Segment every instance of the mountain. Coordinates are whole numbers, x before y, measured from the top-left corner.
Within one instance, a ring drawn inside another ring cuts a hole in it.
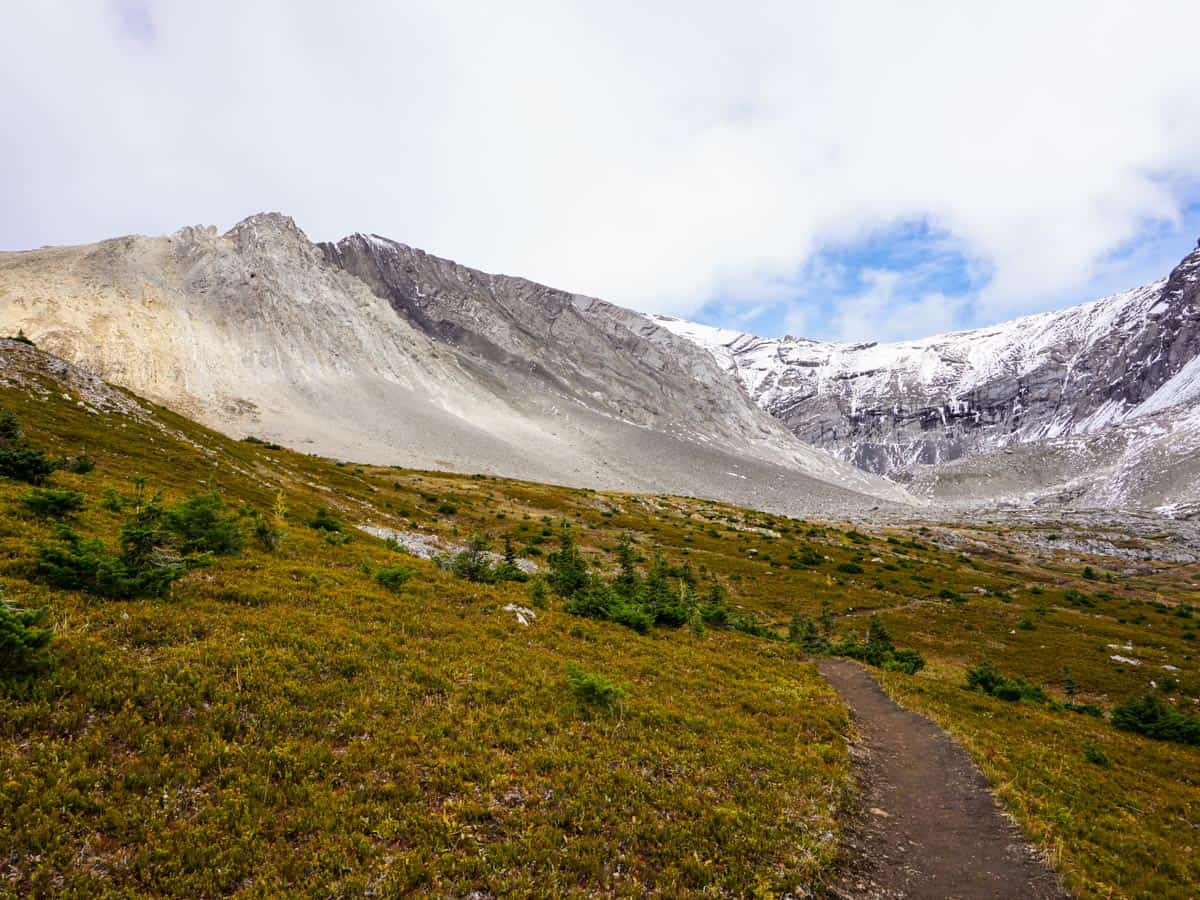
[[[212,227],[188,227],[166,237],[127,236],[92,245],[0,253],[0,331],[26,334],[40,346],[113,382],[230,434],[261,436],[289,446],[347,459],[455,471],[479,471],[567,485],[691,494],[794,513],[866,509],[883,499],[908,504],[904,490],[802,443],[754,403],[708,353],[631,311],[520,279],[486,274],[374,236],[356,235],[334,244],[316,245],[286,215],[253,215],[221,235]]]
[[[1013,500],[1057,499],[1102,504],[1129,502],[1153,505],[1192,501],[1191,459],[1200,448],[1196,414],[1200,406],[1200,245],[1165,278],[1150,285],[1062,311],[1029,316],[995,326],[896,343],[849,343],[762,337],[661,316],[651,320],[707,349],[722,368],[738,376],[753,399],[804,441],[830,451],[865,470],[915,482],[919,492],[937,496],[961,475],[975,486],[964,494],[976,500],[1007,494],[996,485],[1008,483]],[[1032,474],[1014,472],[1012,453],[1020,453]],[[1155,465],[1155,471],[1138,471],[1144,461]]]

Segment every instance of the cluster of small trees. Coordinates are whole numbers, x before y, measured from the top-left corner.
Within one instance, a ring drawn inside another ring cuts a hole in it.
[[[855,659],[888,671],[897,671],[914,674],[925,666],[925,660],[918,651],[908,648],[897,648],[884,622],[875,614],[868,618],[866,630],[862,640],[838,639],[832,635],[832,616],[827,602],[823,604],[821,627],[813,619],[794,616],[789,626],[789,639],[811,653],[839,656]]]
[[[1200,718],[1189,716],[1174,708],[1155,691],[1140,696],[1130,697],[1113,709],[1111,720],[1113,725],[1120,729],[1142,734],[1155,739],[1175,742],[1200,747]]]
[[[94,468],[94,462],[85,454],[74,457],[53,458],[42,448],[31,443],[25,438],[19,420],[11,411],[3,410],[0,414],[0,476],[40,486],[59,468],[84,474]]]
[[[1141,734],[1155,739],[1200,746],[1200,719],[1179,711],[1163,697],[1163,689],[1128,698],[1112,709],[1110,720],[1112,725],[1119,729]],[[1011,702],[1026,701],[1044,705],[1057,710],[1068,710],[1104,719],[1104,711],[1097,706],[1076,702],[1077,685],[1069,670],[1064,668],[1064,689],[1069,698],[1067,702],[1060,703],[1049,697],[1041,687],[1016,678],[1003,675],[987,660],[967,668],[965,688]]]
[[[553,592],[562,598],[564,611],[585,617],[617,622],[644,634],[654,627],[677,628],[688,624],[695,630],[703,630],[704,626],[726,627],[766,637],[778,637],[773,630],[730,607],[723,588],[714,577],[703,597],[698,591],[695,577],[688,566],[673,570],[660,553],[655,553],[645,571],[638,569],[638,555],[629,535],[622,535],[615,552],[618,569],[610,578],[592,571],[578,549],[568,526],[564,522],[559,532],[558,549],[548,556],[548,573],[546,583]]]
[[[158,497],[146,498],[143,483],[138,482],[136,495],[128,502],[131,508],[121,526],[116,548],[99,539],[83,537],[68,526],[60,526],[56,540],[37,546],[37,573],[41,579],[56,587],[80,590],[111,599],[165,596],[172,583],[191,570],[209,563],[213,555],[233,554],[241,549],[245,540],[236,514],[226,509],[224,502],[216,492],[195,495],[169,508]]]
[[[528,576],[518,565],[515,550],[510,537],[506,534],[503,538],[503,553],[498,559],[490,550],[490,541],[486,535],[479,533],[472,537],[467,546],[451,558],[443,561],[443,565],[459,577],[477,583],[492,584],[509,581],[523,582],[528,580]]]

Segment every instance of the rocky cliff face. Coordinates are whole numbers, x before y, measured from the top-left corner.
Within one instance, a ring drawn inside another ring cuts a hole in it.
[[[823,447],[866,470],[898,474],[913,466],[942,464],[993,450],[1072,435],[1087,435],[1169,407],[1200,400],[1200,371],[1192,383],[1188,367],[1200,357],[1200,247],[1161,282],[1064,311],[1027,317],[994,327],[893,344],[820,342],[794,338],[768,339],[656,316],[653,321],[707,348],[722,367],[738,375],[753,398],[804,441]]]
[[[511,383],[515,378],[536,394],[550,393],[630,423],[698,440],[718,439],[727,447],[769,458],[796,453],[796,447],[767,415],[750,403],[704,350],[663,330],[661,341],[646,340],[646,319],[598,300],[557,290],[519,278],[484,273],[380,237],[357,234],[321,247],[330,262],[363,280],[407,322],[436,341],[463,350],[487,375]]]
[[[479,471],[574,485],[691,494],[794,513],[864,509],[884,498],[907,504],[903,490],[805,445],[751,402],[740,386],[704,352],[631,312],[515,278],[487,275],[379,238],[357,236],[319,248],[287,216],[261,213],[220,234],[213,228],[185,228],[170,236],[120,238],[88,246],[0,254],[0,334],[23,330],[43,348],[151,399],[236,435],[249,433],[341,458],[459,471]]]

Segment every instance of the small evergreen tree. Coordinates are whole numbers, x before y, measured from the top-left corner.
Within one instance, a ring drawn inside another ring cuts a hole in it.
[[[636,556],[631,537],[628,533],[623,533],[620,538],[616,549],[619,571],[613,583],[614,590],[623,597],[630,599],[636,597],[639,591],[641,580],[635,566]]]
[[[23,505],[36,515],[51,518],[63,518],[81,510],[84,505],[83,495],[77,491],[35,487],[20,498]]]
[[[268,552],[275,552],[283,541],[283,530],[276,522],[266,517],[260,511],[255,511],[252,523],[252,529],[254,536],[262,548]]]
[[[545,579],[540,575],[531,580],[529,591],[531,604],[538,609],[544,609],[547,605],[547,598],[548,592]]]
[[[451,564],[451,569],[455,575],[470,581],[482,583],[493,583],[496,579],[496,575],[489,560],[487,552],[489,541],[483,533],[478,533],[471,538],[466,547],[455,556]]]
[[[120,531],[119,552],[114,552],[103,541],[85,538],[65,526],[60,528],[57,541],[39,545],[37,567],[38,575],[48,583],[61,588],[82,590],[111,599],[125,599],[143,596],[159,597],[166,594],[171,584],[191,569],[206,564],[207,556],[182,557],[171,545],[172,535],[165,521],[166,515],[158,499],[145,501],[139,486],[135,509],[127,516]]]
[[[308,522],[309,527],[315,530],[322,531],[329,533],[343,533],[343,526],[340,520],[326,507],[320,507]]]
[[[710,587],[704,602],[699,609],[702,620],[708,625],[719,628],[728,625],[731,619],[731,612],[726,603],[726,596],[724,588],[714,576],[710,583]]]
[[[515,548],[510,535],[506,532],[503,536],[503,546],[502,561],[493,568],[494,581],[509,581],[524,582],[529,578],[518,564]]]
[[[47,607],[29,610],[19,609],[11,605],[0,592],[0,678],[25,675],[35,671],[44,663],[45,656],[44,652],[52,637],[52,630],[40,626],[47,612]]]
[[[559,532],[559,549],[548,556],[549,584],[558,595],[565,598],[572,598],[586,590],[590,583],[590,575],[585,561],[575,545],[568,523],[564,519]]]
[[[1078,693],[1078,686],[1072,675],[1070,667],[1063,665],[1063,690],[1072,702]]]
[[[241,549],[244,539],[235,515],[226,511],[222,498],[215,492],[194,495],[167,510],[163,519],[165,525],[180,538],[179,548],[183,553],[208,552],[219,554],[234,553]]]
[[[821,599],[821,609],[820,618],[822,635],[827,639],[832,636],[833,625],[832,604],[831,600],[826,597]]]
[[[24,439],[19,421],[11,411],[0,411],[0,476],[5,477],[35,485],[41,485],[58,468],[58,464],[47,456],[44,450],[29,444]]]

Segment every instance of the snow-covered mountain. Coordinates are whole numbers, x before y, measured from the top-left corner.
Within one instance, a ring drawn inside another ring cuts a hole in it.
[[[838,343],[790,337],[766,338],[662,316],[651,317],[654,322],[707,349],[722,368],[736,374],[751,397],[804,441],[827,449],[865,469],[905,479],[911,466],[943,464],[1015,446],[1090,435],[1140,422],[1172,423],[1200,405],[1200,246],[1161,281],[1066,310],[1030,316],[990,327],[895,343]]]

